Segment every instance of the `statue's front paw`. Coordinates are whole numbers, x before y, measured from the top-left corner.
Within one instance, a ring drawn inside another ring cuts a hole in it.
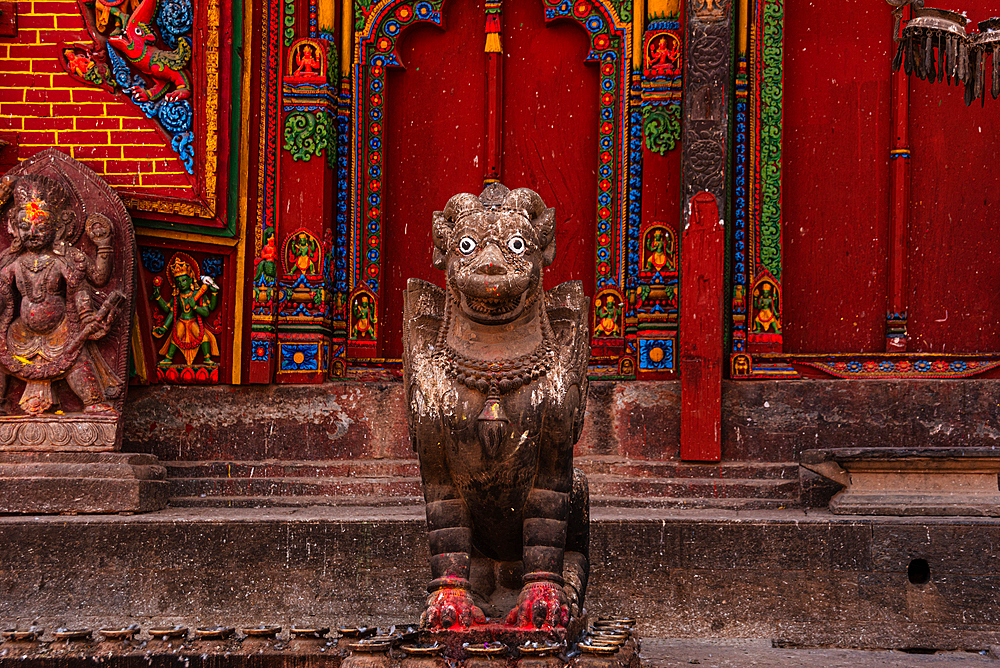
[[[569,622],[569,601],[562,587],[558,583],[547,581],[538,581],[525,584],[520,593],[517,606],[508,613],[506,622],[508,626],[515,626],[524,628],[565,627]]]
[[[426,609],[420,619],[420,628],[432,630],[441,629],[449,629],[456,626],[467,628],[475,624],[481,624],[486,622],[486,618],[483,612],[473,601],[472,597],[466,589],[446,587],[435,591],[429,596]]]

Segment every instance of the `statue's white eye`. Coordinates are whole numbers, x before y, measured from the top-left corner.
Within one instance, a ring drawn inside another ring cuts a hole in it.
[[[468,255],[472,253],[476,249],[477,245],[475,240],[471,237],[467,236],[461,239],[459,243],[459,249],[463,254]]]
[[[509,239],[507,243],[508,248],[513,252],[519,255],[523,253],[526,248],[526,244],[524,240],[521,236],[514,236]]]

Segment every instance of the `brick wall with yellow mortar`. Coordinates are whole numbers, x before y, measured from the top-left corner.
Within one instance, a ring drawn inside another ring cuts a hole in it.
[[[25,0],[17,3],[17,37],[0,39],[0,133],[17,135],[19,161],[45,148],[55,146],[89,166],[115,187],[126,192],[157,196],[192,197],[193,180],[156,126],[141,110],[122,96],[117,96],[100,89],[83,85],[64,72],[58,58],[58,42],[91,42],[75,0]]]

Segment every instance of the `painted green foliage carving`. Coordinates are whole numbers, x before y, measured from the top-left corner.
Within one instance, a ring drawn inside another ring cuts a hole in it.
[[[783,19],[784,9],[782,0],[771,0],[765,3],[762,48],[763,68],[761,92],[761,158],[762,162],[761,185],[761,216],[760,229],[761,247],[760,251],[761,263],[780,282],[782,269],[780,232],[781,216],[781,161],[783,86]]]
[[[632,22],[632,8],[633,0],[611,0],[611,4],[613,5],[622,21],[628,23]]]
[[[681,106],[677,104],[651,105],[642,108],[643,118],[643,131],[646,147],[657,154],[664,155],[675,148],[680,137],[681,129]]]
[[[320,156],[324,150],[328,150],[328,155],[336,152],[336,135],[335,124],[330,115],[324,112],[317,113],[296,111],[289,114],[284,124],[284,149],[290,151],[294,160],[301,161],[308,161],[314,156]]]
[[[285,46],[290,46],[294,40],[295,34],[295,0],[284,0],[283,6],[284,12],[284,17],[283,22],[284,26],[283,37]]]

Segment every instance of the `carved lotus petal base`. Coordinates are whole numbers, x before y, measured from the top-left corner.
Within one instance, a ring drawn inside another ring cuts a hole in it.
[[[57,415],[53,414],[0,416],[0,452],[112,452],[115,448],[119,417],[117,413],[111,412],[105,414],[75,414]]]
[[[147,454],[84,452],[0,452],[0,513],[47,514],[64,514],[146,512],[165,508],[168,496],[167,472],[155,456]]]

